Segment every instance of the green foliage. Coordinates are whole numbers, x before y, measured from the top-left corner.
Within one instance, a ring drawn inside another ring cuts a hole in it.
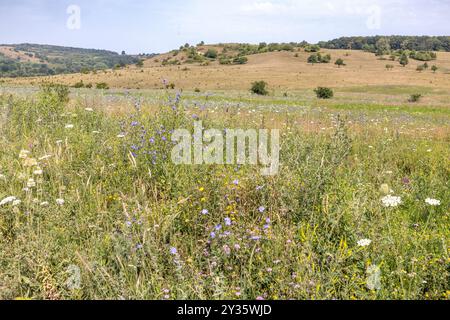
[[[44,76],[57,74],[74,73],[82,72],[87,73],[91,70],[99,70],[111,68],[117,65],[123,66],[136,63],[139,59],[135,57],[126,55],[120,55],[114,52],[104,50],[82,49],[65,47],[42,45],[28,44],[14,45],[16,52],[21,52],[28,55],[32,54],[36,58],[40,59],[40,63],[19,61],[0,55],[0,77],[16,77],[39,76]]]
[[[409,60],[407,55],[406,54],[402,54],[399,60],[400,65],[402,65],[404,67],[409,64]]]
[[[438,59],[436,53],[432,52],[426,52],[420,51],[418,52],[414,51],[410,53],[409,57],[415,60],[422,61],[430,61]]]
[[[439,68],[435,65],[434,64],[431,68],[431,69],[435,74],[436,72],[438,69]]]
[[[236,64],[241,64],[239,65],[246,64],[248,62],[248,58],[244,56],[238,56],[240,57],[236,57],[233,59],[233,63]]]
[[[267,90],[267,83],[264,81],[258,81],[253,83],[251,88],[251,92],[258,95],[268,95],[269,93]]]
[[[205,54],[205,56],[206,58],[215,59],[217,58],[218,54],[217,50],[213,49],[209,49]]]
[[[107,83],[103,82],[99,83],[96,84],[96,89],[107,90],[109,89],[109,87]]]
[[[329,63],[331,60],[331,54],[323,55],[320,53],[315,53],[308,57],[308,58],[307,62],[312,64],[319,63]]]
[[[319,52],[321,48],[320,47],[319,45],[309,45],[305,47],[305,52]]]
[[[334,94],[333,90],[331,88],[323,87],[319,87],[314,90],[314,91],[316,94],[317,98],[322,99],[329,99],[333,98]]]
[[[346,65],[343,59],[340,58],[336,60],[335,65],[337,65],[339,67],[344,66]]]
[[[413,103],[418,102],[419,102],[422,97],[423,97],[422,94],[412,94],[409,99],[408,101]]]
[[[387,44],[389,44],[390,50],[430,51],[445,51],[450,52],[450,36],[440,36],[436,37],[424,36],[372,36],[370,37],[344,37],[325,42],[320,42],[319,44],[322,48],[337,49],[344,49],[363,50],[374,53],[378,51],[376,47],[377,43],[382,39],[385,39],[380,42],[382,52],[387,52]]]

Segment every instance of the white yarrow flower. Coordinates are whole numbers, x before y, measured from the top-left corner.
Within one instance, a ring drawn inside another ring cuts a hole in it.
[[[17,206],[21,204],[23,202],[20,200],[16,200],[12,202],[12,206]]]
[[[45,207],[49,205],[49,202],[45,201],[43,202],[42,203],[41,201],[40,206]]]
[[[43,170],[39,168],[39,169],[36,170],[32,173],[35,175],[42,175],[43,174]]]
[[[33,178],[29,178],[31,179],[28,179],[27,183],[27,187],[30,188],[32,188],[36,186],[36,183]]]
[[[436,199],[427,198],[425,201],[425,203],[431,206],[439,206],[441,205],[441,201]]]
[[[94,111],[93,108],[85,108],[85,111],[89,112],[93,112]]]
[[[56,199],[56,203],[59,205],[61,205],[61,206],[65,204],[65,200],[63,199]]]
[[[64,127],[67,129],[71,129],[74,128],[74,125],[72,124],[68,124]]]
[[[381,199],[383,206],[388,207],[396,207],[402,204],[402,202],[401,197],[393,196],[390,195],[383,197],[382,200]]]
[[[368,239],[362,239],[357,242],[358,246],[362,247],[366,247],[370,245],[372,242],[372,240]]]
[[[19,158],[21,159],[25,159],[27,158],[29,153],[31,152],[27,150],[21,150],[19,154]]]
[[[121,134],[117,135],[117,138],[123,138],[126,136],[124,134]]]
[[[2,206],[15,201],[16,200],[18,199],[14,196],[10,196],[6,198],[5,198],[1,201],[0,202],[0,206]]]

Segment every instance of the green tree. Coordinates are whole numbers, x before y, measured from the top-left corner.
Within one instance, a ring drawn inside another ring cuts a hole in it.
[[[399,63],[404,67],[409,64],[409,60],[407,55],[406,54],[402,54],[402,55],[399,60]]]
[[[390,42],[388,38],[383,38],[385,37],[381,38],[376,42],[376,54],[380,56],[383,55],[390,53],[391,49]]]
[[[436,72],[438,69],[439,68],[435,65],[434,64],[431,68],[431,69],[435,74]]]

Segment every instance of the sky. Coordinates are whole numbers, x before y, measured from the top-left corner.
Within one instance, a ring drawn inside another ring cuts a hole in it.
[[[41,0],[0,0],[0,44],[32,43],[112,50],[118,52],[125,51],[130,54],[167,52],[186,43],[196,44],[202,41],[209,43],[242,42],[250,43],[269,42],[300,42],[304,40],[314,43],[344,36],[394,35],[450,35],[450,0],[232,0]]]

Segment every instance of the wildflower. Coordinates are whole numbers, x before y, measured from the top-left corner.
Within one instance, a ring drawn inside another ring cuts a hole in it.
[[[215,229],[216,231],[220,231],[222,229],[222,225],[220,224],[216,226]]]
[[[225,225],[227,226],[231,226],[232,222],[230,218],[225,218]]]
[[[43,202],[42,203],[41,201],[40,206],[45,207],[49,205],[49,202],[45,201]]]
[[[85,108],[85,111],[89,112],[93,112],[94,111],[93,108]]]
[[[265,212],[266,208],[262,206],[261,205],[258,209],[259,212],[261,213]]]
[[[257,186],[256,189],[256,191],[259,191],[263,189],[265,187],[263,186]]]
[[[65,204],[65,200],[63,199],[56,199],[56,203],[61,206]]]
[[[366,273],[367,277],[366,282],[367,288],[370,290],[380,290],[381,288],[381,271],[380,267],[375,265],[372,265],[367,268]]]
[[[21,159],[25,159],[27,158],[29,153],[31,152],[27,150],[21,150],[19,154],[19,158]]]
[[[237,179],[236,178],[233,182],[233,184],[237,186],[238,184],[239,186],[239,180]]]
[[[4,199],[1,201],[0,202],[0,206],[2,206],[9,203],[14,202],[16,199],[17,201],[17,198],[13,196],[9,196],[11,197],[8,197]]]
[[[125,138],[125,134],[120,134],[116,136],[118,137],[116,138],[122,139],[120,138]]]
[[[388,207],[396,207],[403,203],[402,202],[401,197],[398,197],[389,195],[384,197],[383,197],[381,201],[382,201],[383,206]]]
[[[268,268],[265,270],[269,273],[270,273],[274,270],[272,268]]]
[[[235,244],[234,247],[235,250],[237,251],[241,249],[241,248],[239,244]]]
[[[261,236],[253,236],[252,235],[251,240],[257,241],[261,240]]]
[[[390,193],[390,189],[388,184],[382,184],[380,188],[380,192],[386,195],[388,195]]]
[[[137,244],[136,247],[137,250],[141,250],[143,247],[143,245],[141,244]]]
[[[216,233],[215,232],[211,232],[210,235],[210,236],[212,239],[216,238]]]
[[[6,176],[2,174],[0,174],[0,180],[6,180]]]
[[[425,203],[431,206],[439,206],[441,205],[441,201],[436,199],[427,198],[425,201]]]
[[[372,242],[372,240],[368,239],[362,239],[357,242],[358,246],[362,247],[366,247],[370,245]]]
[[[43,170],[39,168],[37,169],[32,173],[35,175],[42,175],[43,174]]]
[[[28,188],[32,188],[36,186],[36,183],[33,178],[30,178],[27,182],[27,186]]]
[[[206,209],[204,209],[200,212],[204,215],[206,215],[210,212]]]
[[[171,247],[170,250],[170,254],[173,255],[177,255],[177,249],[175,247]]]
[[[224,245],[223,248],[224,251],[226,255],[230,255],[231,254],[231,250],[229,246],[228,245]]]
[[[24,161],[24,166],[26,167],[30,167],[37,166],[38,164],[37,160],[33,158],[26,158]]]
[[[74,128],[74,125],[72,124],[68,124],[64,127],[67,129],[71,129]]]
[[[259,301],[266,300],[261,296],[259,296],[255,299]]]

